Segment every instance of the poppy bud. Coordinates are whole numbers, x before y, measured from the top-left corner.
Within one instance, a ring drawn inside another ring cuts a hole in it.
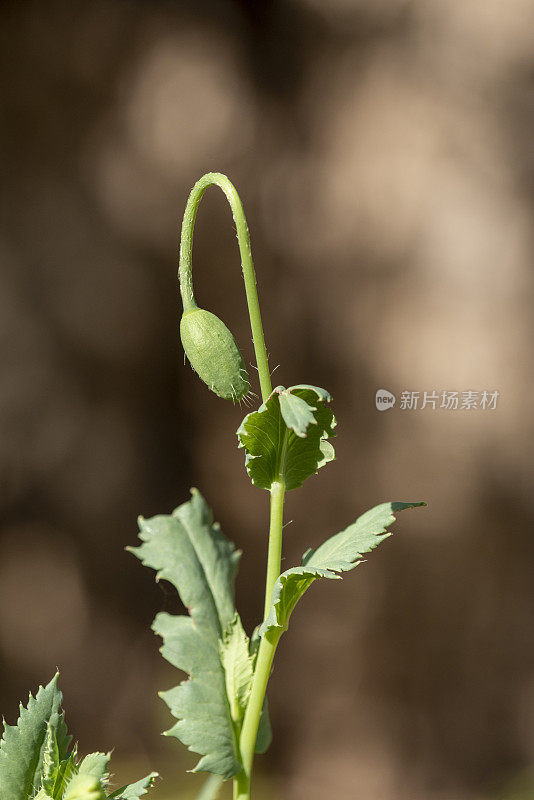
[[[249,381],[244,361],[232,334],[225,324],[215,314],[203,309],[195,308],[185,312],[181,318],[180,333],[183,347],[193,369],[215,394],[223,398],[240,401],[249,392]]]

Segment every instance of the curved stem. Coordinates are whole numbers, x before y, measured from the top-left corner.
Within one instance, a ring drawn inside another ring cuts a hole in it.
[[[230,205],[236,227],[254,346],[262,397],[264,402],[272,392],[269,369],[256,284],[256,278],[252,258],[249,232],[242,204],[236,189],[227,177],[220,173],[207,173],[194,185],[187,202],[182,224],[181,235],[179,267],[180,290],[185,313],[198,308],[194,296],[192,278],[192,248],[194,224],[199,204],[206,189],[212,185],[218,186],[224,193]]]
[[[185,314],[198,308],[194,295],[192,277],[192,248],[194,225],[199,204],[207,188],[212,185],[218,186],[224,193],[231,207],[236,227],[255,353],[259,376],[262,398],[265,403],[272,390],[264,337],[248,228],[242,204],[236,189],[225,175],[218,173],[207,173],[194,185],[187,202],[182,224],[179,266],[180,290]],[[259,723],[274,656],[281,632],[270,631],[262,638],[257,657],[250,697],[247,705],[240,737],[239,746],[243,769],[234,779],[234,800],[250,800],[251,775]],[[269,612],[273,586],[280,573],[282,544],[283,510],[285,487],[283,480],[272,484],[268,559],[265,601],[265,618]]]

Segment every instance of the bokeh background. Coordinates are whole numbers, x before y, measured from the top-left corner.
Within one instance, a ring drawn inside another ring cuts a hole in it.
[[[126,780],[153,766],[165,775],[154,798],[192,798],[202,781],[183,772],[196,762],[181,746],[158,735],[172,720],[155,692],[177,681],[148,626],[156,610],[180,608],[172,592],[123,549],[136,540],[136,516],[169,511],[200,486],[227,534],[245,551],[236,595],[249,631],[261,615],[269,497],[250,486],[234,436],[244,411],[211,395],[184,364],[179,340],[176,268],[178,228],[189,187],[206,170],[226,171],[239,189],[248,214],[268,344],[277,384],[312,383],[329,388],[340,424],[336,461],[288,498],[284,564],[291,567],[305,549],[345,526],[367,507],[388,499],[427,499],[429,508],[401,516],[394,537],[342,583],[315,586],[298,609],[281,647],[269,695],[276,741],[261,762],[263,799],[296,800],[523,800],[534,797],[534,673],[533,403],[534,5],[531,0],[198,0],[194,3],[120,0],[4,2],[1,9],[1,144],[3,153],[0,300],[1,360],[0,700],[2,714],[13,723],[19,701],[60,666],[69,719],[83,750],[115,748],[116,768]],[[196,227],[195,268],[198,299],[230,323],[249,361],[253,356],[233,225],[223,195],[212,189],[202,203]],[[500,391],[495,411],[375,409],[374,397],[380,387],[393,391]]]

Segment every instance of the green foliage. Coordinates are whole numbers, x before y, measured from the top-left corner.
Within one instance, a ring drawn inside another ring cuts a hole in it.
[[[302,566],[289,569],[280,575],[273,588],[270,612],[260,629],[260,634],[264,635],[270,631],[282,632],[287,630],[289,619],[298,601],[317,578],[340,579],[339,573],[351,570],[361,562],[361,556],[377,547],[382,541],[392,535],[385,529],[396,520],[394,513],[409,508],[426,505],[422,502],[392,502],[379,505],[364,514],[344,530],[328,539],[315,551],[309,550],[304,554]]]
[[[299,487],[307,478],[316,473],[320,467],[334,459],[334,450],[327,438],[334,437],[335,418],[326,404],[332,399],[326,390],[301,384],[286,389],[281,386],[277,387],[258,410],[247,415],[237,432],[240,447],[245,449],[245,463],[247,471],[254,485],[264,489],[270,490],[274,482],[283,482],[287,490]]]
[[[249,639],[244,630],[238,612],[220,642],[220,650],[221,660],[225,673],[227,696],[235,729],[239,736],[241,725],[248,701],[250,693],[259,643],[259,633]],[[260,719],[256,742],[255,753],[265,753],[271,744],[272,736],[267,699],[265,699]]]
[[[244,630],[237,611],[233,620],[220,641],[220,656],[226,680],[226,691],[232,718],[235,723],[240,723],[246,708],[252,682],[254,657],[250,654],[248,638]]]
[[[178,721],[166,734],[178,737],[190,750],[202,756],[194,771],[207,771],[229,777],[237,773],[241,767],[235,745],[232,716],[226,693],[226,678],[220,655],[220,641],[235,619],[234,584],[240,554],[222,534],[202,496],[194,489],[191,500],[181,505],[170,515],[160,515],[147,520],[140,518],[140,538],[144,544],[131,550],[143,563],[157,571],[157,579],[166,579],[175,586],[183,603],[189,610],[190,616],[174,616],[167,613],[158,613],[153,625],[154,631],[163,638],[162,654],[172,664],[193,677],[161,695]]]
[[[105,800],[105,795],[100,781],[95,777],[89,774],[79,773],[72,778],[68,785],[64,796],[64,800]]]
[[[82,760],[78,760],[76,744],[71,748],[72,737],[68,735],[64,714],[61,710],[62,694],[57,685],[58,679],[57,673],[46,687],[40,687],[35,698],[30,695],[27,709],[20,705],[20,714],[16,727],[5,724],[0,749],[0,800],[105,800],[112,797],[118,800],[137,800],[154,781],[156,772],[136,784],[128,785],[110,795],[106,794],[109,778],[107,769],[111,754],[94,753],[87,756]]]
[[[249,641],[234,606],[233,591],[239,555],[214,524],[208,508],[198,492],[171,515],[139,520],[142,545],[133,551],[142,561],[175,586],[190,616],[157,615],[152,628],[163,638],[162,653],[166,659],[189,675],[189,679],[162,695],[178,722],[168,731],[201,757],[195,769],[214,773],[198,800],[214,800],[223,779],[234,775],[234,799],[249,800],[254,753],[266,750],[271,738],[266,692],[278,641],[298,600],[317,578],[335,579],[361,562],[361,557],[390,535],[386,528],[395,520],[394,512],[425,503],[387,503],[376,507],[314,551],[305,552],[302,565],[281,573],[284,499],[286,491],[300,487],[303,482],[336,456],[329,439],[335,436],[336,421],[329,407],[331,396],[323,389],[305,384],[272,388],[247,224],[238,193],[225,175],[209,172],[195,183],[186,205],[181,232],[179,278],[184,311],[180,325],[183,347],[194,369],[216,394],[233,400],[244,398],[249,387],[243,360],[229,330],[215,315],[198,308],[194,297],[192,275],[192,246],[194,222],[200,201],[209,185],[222,189],[232,209],[238,239],[257,368],[263,402],[259,409],[248,414],[237,431],[239,447],[245,449],[245,466],[253,485],[270,492],[269,538],[264,620]]]
[[[178,721],[166,734],[177,738],[191,750],[202,756],[193,771],[208,771],[228,778],[236,774],[241,768],[236,742],[249,693],[255,656],[234,606],[234,585],[240,554],[224,536],[200,493],[193,488],[191,499],[180,506],[171,514],[139,519],[141,546],[130,549],[143,563],[157,571],[156,580],[165,579],[174,585],[190,616],[159,613],[154,620],[153,629],[163,639],[162,654],[172,665],[189,674],[190,678],[173,688],[160,694]],[[270,741],[270,728],[266,710],[258,736],[258,746],[266,749]]]
[[[81,762],[79,766],[79,773],[95,777],[105,785],[109,782],[109,778],[108,767],[111,755],[110,753],[95,752],[86,756]]]
[[[61,797],[66,787],[76,772],[76,761],[77,749],[75,745],[72,752],[68,752],[71,739],[67,732],[63,714],[57,727],[49,721],[47,725],[47,737],[43,761],[42,787],[50,797]]]
[[[149,789],[153,785],[155,780],[158,776],[158,773],[152,772],[147,776],[132,784],[127,785],[109,795],[107,800],[137,800],[147,794]]]
[[[234,585],[240,553],[222,534],[200,493],[193,489],[191,500],[181,505],[171,514],[140,520],[141,546],[131,549],[141,562],[157,571],[157,580],[164,578],[173,583],[190,616],[161,613],[156,616],[152,629],[163,638],[162,654],[172,664],[189,675],[189,679],[161,695],[178,721],[167,733],[176,737],[201,757],[194,771],[212,772],[224,779],[237,775],[242,768],[240,742],[255,675],[256,663],[261,637],[271,631],[279,634],[287,629],[289,618],[298,600],[317,578],[340,578],[339,573],[353,569],[363,556],[391,534],[385,529],[395,520],[394,512],[424,503],[386,503],[372,509],[343,531],[330,538],[315,551],[307,550],[302,565],[284,572],[274,585],[270,610],[263,624],[249,641],[234,605]],[[326,438],[334,435],[335,420],[327,404],[331,398],[325,390],[305,385],[299,385],[286,390],[279,386],[257,412],[248,414],[238,432],[240,446],[245,447],[247,469],[254,484],[269,489],[277,481],[293,489],[333,457],[333,449]],[[264,698],[255,740],[255,752],[262,752],[269,746],[271,735],[266,699]],[[215,779],[206,788],[219,785]]]
[[[5,724],[0,745],[0,800],[26,800],[41,788],[46,749],[50,742],[49,730],[52,730],[55,736],[57,730],[61,728],[60,740],[65,748],[64,723],[59,711],[62,699],[62,695],[57,686],[57,674],[46,687],[40,687],[35,698],[30,694],[27,709],[20,705],[20,715],[15,727]]]
[[[152,628],[163,639],[162,656],[189,677],[161,695],[177,721],[166,734],[177,738],[200,757],[194,770],[212,773],[197,800],[215,800],[224,779],[234,777],[234,799],[250,800],[250,783],[254,752],[264,752],[272,741],[266,690],[278,641],[299,599],[317,578],[336,579],[362,562],[361,557],[390,535],[386,528],[395,520],[395,512],[425,503],[386,503],[376,507],[316,549],[305,552],[301,566],[281,572],[284,492],[298,487],[336,456],[329,439],[335,436],[336,421],[329,407],[331,396],[323,389],[305,384],[272,389],[247,225],[239,196],[227,177],[218,173],[208,173],[195,184],[187,203],[182,227],[179,275],[184,312],[179,326],[184,349],[193,369],[216,395],[236,401],[246,398],[250,386],[245,364],[229,328],[211,312],[198,308],[194,299],[191,266],[193,226],[200,199],[208,186],[219,185],[229,201],[236,226],[263,405],[245,417],[237,432],[239,447],[245,450],[245,466],[253,484],[271,492],[271,505],[265,619],[249,640],[234,605],[234,586],[240,553],[222,534],[202,496],[197,491],[171,514],[139,519],[141,545],[131,550],[143,563],[156,571],[156,580],[165,579],[175,587],[189,615],[157,614]],[[16,726],[5,725],[0,746],[0,800],[140,800],[155,782],[156,772],[109,793],[109,753],[95,752],[80,760],[66,727],[56,675],[21,711]]]

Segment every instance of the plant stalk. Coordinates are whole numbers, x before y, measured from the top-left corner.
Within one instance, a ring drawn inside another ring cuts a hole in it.
[[[244,719],[240,743],[240,750],[243,766],[243,770],[236,778],[234,782],[234,800],[250,800],[252,770],[258,727],[272,665],[278,642],[282,632],[271,632],[262,637],[258,653],[251,693]]]
[[[252,770],[259,723],[276,648],[282,631],[270,631],[262,637],[258,652],[251,692],[244,719],[240,740],[240,752],[243,769],[234,780],[234,800],[250,800]],[[266,619],[270,609],[272,590],[281,570],[283,511],[285,486],[282,481],[272,483],[271,492],[270,525],[266,582],[264,619]]]
[[[265,590],[264,621],[269,613],[271,602],[271,598],[273,587],[281,572],[283,517],[283,513],[285,490],[285,484],[282,482],[274,482],[271,488],[270,521],[267,569]]]
[[[192,279],[192,251],[194,224],[200,202],[207,188],[213,185],[218,186],[224,193],[231,208],[236,228],[239,247],[249,315],[262,397],[264,403],[272,391],[271,382],[257,290],[255,272],[252,257],[249,230],[241,201],[235,188],[228,178],[220,173],[207,173],[194,185],[187,202],[182,223],[180,249],[179,268],[180,291],[185,312],[198,308],[194,295]]]
[[[220,173],[207,173],[194,185],[187,202],[182,224],[179,265],[180,290],[185,313],[198,308],[194,295],[192,279],[192,249],[194,225],[199,204],[208,186],[216,185],[223,191],[231,207],[236,228],[253,340],[263,403],[273,393],[263,330],[248,228],[242,204],[236,189],[226,176]],[[263,636],[259,646],[251,692],[243,722],[239,745],[243,769],[233,780],[234,800],[250,800],[251,778],[258,728],[273,661],[281,632],[272,631]],[[271,488],[270,522],[264,618],[268,616],[273,587],[281,571],[283,512],[285,485],[283,481],[276,481]]]

